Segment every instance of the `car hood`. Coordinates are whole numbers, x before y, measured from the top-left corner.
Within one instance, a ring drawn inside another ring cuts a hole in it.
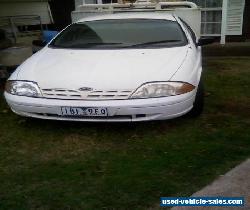
[[[180,67],[186,58],[188,51],[188,46],[183,47],[152,49],[124,49],[102,50],[80,50],[58,49],[45,48],[30,58],[20,67],[17,75],[17,79],[22,80],[28,80],[37,82],[40,88],[61,88],[78,89],[82,87],[90,87],[96,89],[110,90],[111,89],[135,89],[144,83],[152,81],[168,81]]]

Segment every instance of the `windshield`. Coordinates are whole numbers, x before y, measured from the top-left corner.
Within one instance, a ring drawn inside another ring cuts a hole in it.
[[[168,47],[183,46],[187,44],[187,40],[183,31],[178,23],[173,21],[153,19],[116,19],[112,20],[103,20],[91,21],[80,23],[72,24],[61,33],[51,42],[50,47],[79,49],[92,48],[136,48],[159,47]]]

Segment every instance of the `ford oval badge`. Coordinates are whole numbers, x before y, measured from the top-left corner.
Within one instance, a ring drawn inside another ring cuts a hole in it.
[[[94,88],[86,87],[82,87],[78,89],[80,90],[78,91],[92,91],[93,89]]]

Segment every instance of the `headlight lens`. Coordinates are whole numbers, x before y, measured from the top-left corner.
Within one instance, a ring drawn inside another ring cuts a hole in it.
[[[8,93],[15,95],[23,96],[34,97],[41,97],[42,95],[40,90],[37,84],[37,83],[29,81],[22,81],[10,80],[6,82],[5,91]]]
[[[174,96],[184,94],[190,92],[195,89],[195,86],[192,85],[188,83],[182,82],[155,82],[153,83],[149,83],[145,84],[140,87],[132,94],[130,98],[134,99],[149,98],[163,97]]]

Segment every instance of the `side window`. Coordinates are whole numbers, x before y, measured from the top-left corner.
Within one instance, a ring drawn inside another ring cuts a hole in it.
[[[196,42],[196,36],[193,30],[192,29],[184,20],[180,19],[181,21],[184,25],[190,34],[192,39],[195,44]]]

